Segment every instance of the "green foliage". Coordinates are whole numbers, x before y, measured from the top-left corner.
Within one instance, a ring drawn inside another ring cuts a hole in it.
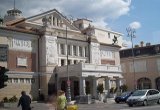
[[[10,100],[6,97],[4,97],[3,100],[3,102],[8,102]]]
[[[98,84],[97,89],[98,93],[103,93],[104,89],[103,84]]]
[[[124,92],[128,90],[128,86],[124,84],[120,86],[121,91]]]
[[[13,103],[18,101],[18,98],[15,96],[14,96],[9,99],[6,97],[3,98],[3,102],[6,103]]]
[[[5,87],[7,85],[4,83],[8,81],[8,75],[5,73],[10,70],[7,69],[7,68],[0,66],[0,89]]]
[[[110,93],[114,94],[112,93],[116,93],[118,88],[116,87],[117,88],[111,87],[110,92]]]

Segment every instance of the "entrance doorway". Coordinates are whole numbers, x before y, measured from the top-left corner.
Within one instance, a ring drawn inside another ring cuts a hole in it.
[[[160,77],[159,77],[157,78],[156,79],[156,89],[160,91]]]
[[[74,97],[77,96],[79,96],[79,81],[74,81]]]

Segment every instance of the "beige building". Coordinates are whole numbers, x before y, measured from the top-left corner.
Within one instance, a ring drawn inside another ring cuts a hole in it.
[[[133,54],[132,53],[132,49],[128,49],[122,50],[120,52],[121,63],[124,79],[127,81],[125,81],[129,89],[130,90],[134,90],[134,88],[140,89],[144,89],[153,88],[160,90],[160,46],[159,44],[155,45],[150,45],[150,43],[147,43],[144,47],[143,43],[142,41],[140,46],[137,45],[133,50],[134,54]],[[134,55],[134,57],[132,56]]]
[[[0,65],[7,67],[10,71],[8,72],[9,78],[7,85],[8,86],[0,90],[0,95],[2,99],[5,95],[6,96],[10,97],[14,95],[19,96],[21,90],[26,90],[32,97],[36,99],[38,95],[43,94],[46,99],[48,95],[55,93],[57,89],[61,89],[67,92],[67,84],[71,84],[71,97],[73,98],[78,95],[82,95],[91,94],[92,97],[97,97],[97,86],[99,82],[103,83],[105,90],[109,91],[112,86],[119,87],[123,83],[122,78],[122,73],[120,63],[119,51],[122,45],[122,34],[120,33],[109,30],[96,27],[92,25],[92,21],[85,19],[79,19],[72,21],[69,20],[63,15],[55,9],[33,16],[28,18],[24,18],[20,16],[21,12],[14,9],[9,11],[8,12],[8,16],[5,16],[3,25],[0,26],[0,31],[1,47],[6,46],[6,60],[0,61]],[[113,46],[113,39],[118,38],[118,42]],[[9,17],[11,16],[19,16],[17,17]],[[16,14],[10,14],[11,12]],[[12,93],[9,91],[14,91]]]

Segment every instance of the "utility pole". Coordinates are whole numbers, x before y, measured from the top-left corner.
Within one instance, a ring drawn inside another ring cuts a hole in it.
[[[134,82],[133,83],[134,85],[133,86],[135,91],[137,88],[137,84],[135,76],[135,67],[134,56],[134,52],[133,47],[134,49],[133,44],[133,38],[137,37],[135,35],[136,32],[134,28],[128,27],[127,29],[126,27],[127,35],[127,36],[131,38],[132,48],[132,55],[133,69],[133,76]]]
[[[67,56],[66,54],[67,58],[67,100],[69,104],[71,101],[71,96],[70,83],[69,73],[68,68],[68,38],[67,33],[68,29],[67,31],[67,24],[66,26],[66,43],[67,49],[66,47],[67,51],[66,49],[67,53],[66,51]]]

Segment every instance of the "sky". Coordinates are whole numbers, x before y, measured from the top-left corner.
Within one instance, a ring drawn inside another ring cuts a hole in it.
[[[15,0],[15,7],[18,9],[22,11],[24,17],[28,17],[47,11],[52,9],[56,9],[65,16],[69,18],[75,19],[80,18],[86,18],[93,21],[96,25],[103,27],[108,28],[114,31],[122,33],[123,35],[124,42],[130,47],[131,46],[130,37],[127,36],[127,33],[126,28],[130,27],[134,29],[135,29],[135,36],[136,36],[133,40],[133,45],[139,44],[142,40],[145,44],[149,42],[154,45],[155,44],[160,44],[160,11],[159,13],[160,8],[159,3],[160,5],[160,0]],[[0,0],[0,16],[3,17],[8,9],[12,9],[14,6],[14,0]]]

